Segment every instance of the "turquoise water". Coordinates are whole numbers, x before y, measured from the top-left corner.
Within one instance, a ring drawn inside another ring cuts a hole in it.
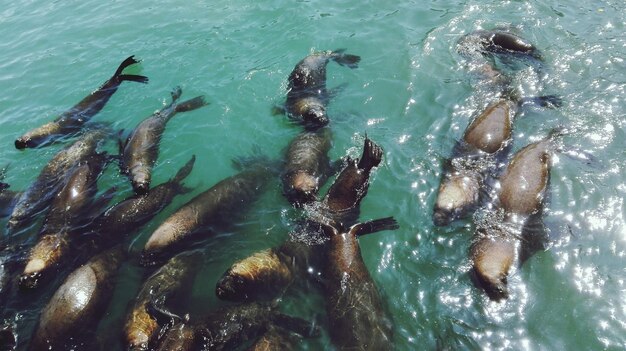
[[[108,79],[122,60],[133,53],[144,62],[131,73],[149,76],[149,85],[125,82],[93,122],[108,122],[116,129],[131,128],[169,101],[169,91],[180,84],[185,99],[204,93],[211,105],[172,118],[163,137],[153,185],[167,180],[195,153],[198,162],[186,182],[195,191],[182,196],[124,244],[136,253],[161,221],[192,197],[233,173],[230,160],[259,148],[267,155],[277,156],[301,128],[270,112],[273,105],[283,102],[288,75],[299,60],[313,51],[342,48],[363,58],[357,70],[351,70],[332,63],[328,66],[328,87],[348,83],[328,106],[333,134],[332,158],[359,155],[365,133],[385,149],[384,164],[375,171],[360,214],[363,220],[394,215],[402,226],[399,230],[369,236],[359,241],[365,262],[382,292],[395,323],[394,345],[397,350],[428,349],[622,349],[626,347],[626,226],[624,222],[626,109],[626,7],[622,1],[325,1],[219,1],[105,2],[88,0],[79,2],[22,1],[3,5],[0,14],[0,81],[1,165],[11,164],[5,179],[14,190],[25,189],[62,144],[35,150],[15,151],[12,141],[24,132],[51,120]],[[596,168],[560,155],[553,165],[550,200],[544,217],[551,239],[548,250],[538,253],[509,277],[510,299],[500,303],[492,302],[469,281],[467,253],[473,229],[471,218],[440,229],[432,226],[431,215],[442,164],[473,115],[489,102],[455,50],[455,42],[464,32],[506,26],[536,44],[546,58],[547,76],[540,83],[529,66],[516,74],[516,85],[528,95],[561,94],[565,105],[559,110],[528,109],[515,123],[514,151],[540,138],[556,125],[572,126],[575,131],[563,139],[564,144],[593,154],[601,162]],[[260,249],[282,243],[296,213],[282,197],[277,179],[238,226],[205,245],[206,260],[198,275],[190,299],[181,303],[199,314],[225,304],[214,296],[215,281],[234,261]],[[119,332],[126,307],[140,285],[143,272],[132,259],[122,268],[113,301],[98,329],[109,349],[121,349]],[[324,324],[323,299],[313,291],[298,290],[284,297],[280,309]],[[38,311],[52,291],[32,295],[20,310],[20,340],[23,346],[38,317]],[[115,167],[109,167],[98,184],[101,191],[119,185],[118,200],[130,196],[130,185]],[[322,338],[303,341],[303,349],[331,349],[326,332]],[[36,229],[18,239],[32,242]],[[104,148],[114,153],[117,144],[113,139]]]

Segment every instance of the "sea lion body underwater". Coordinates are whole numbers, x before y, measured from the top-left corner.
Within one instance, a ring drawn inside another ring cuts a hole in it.
[[[496,175],[500,164],[507,155],[511,146],[513,123],[523,105],[528,104],[534,104],[545,107],[560,107],[561,99],[553,94],[539,97],[527,98],[504,97],[488,105],[485,110],[475,117],[467,128],[462,139],[454,147],[451,158],[445,161],[433,213],[433,221],[435,225],[442,226],[447,225],[453,221],[463,217],[474,210],[487,199],[488,188],[492,177]]]
[[[128,174],[131,180],[133,188],[137,194],[145,194],[148,190],[150,185],[152,169],[158,157],[160,141],[168,121],[178,113],[191,111],[207,105],[203,97],[199,96],[189,100],[179,103],[177,101],[183,92],[178,86],[172,93],[172,102],[167,106],[154,114],[143,121],[133,130],[124,143],[120,143],[121,165],[122,173]]]
[[[64,148],[55,155],[42,170],[34,183],[29,186],[20,196],[17,201],[8,222],[8,226],[9,230],[16,229],[26,224],[39,212],[47,207],[55,194],[63,187],[67,178],[67,173],[77,164],[91,155],[95,154],[97,146],[107,133],[101,129],[89,130],[78,140],[68,147]]]
[[[124,255],[120,246],[98,255],[81,267],[72,272],[54,294],[41,313],[39,324],[31,341],[29,350],[44,350],[90,349],[86,344],[94,337],[90,334],[94,329],[108,305],[114,289],[117,273]]]
[[[243,165],[244,169],[238,173],[219,182],[209,189],[199,194],[181,207],[164,221],[150,236],[143,249],[141,261],[143,265],[150,266],[156,264],[157,260],[174,253],[185,243],[198,237],[205,237],[213,235],[214,231],[206,231],[199,235],[202,230],[217,229],[229,225],[237,216],[250,207],[255,200],[262,194],[262,190],[275,173],[274,167],[269,161],[263,159],[251,161],[249,165]]]
[[[476,52],[483,54],[505,54],[523,56],[541,61],[542,56],[538,49],[531,43],[525,39],[518,36],[512,33],[501,30],[478,30],[461,37],[458,42],[458,51],[462,54],[473,56]]]
[[[550,177],[551,160],[556,147],[554,138],[556,134],[551,134],[548,138],[528,145],[515,154],[500,179],[500,190],[497,197],[496,208],[503,212],[503,218],[496,225],[486,228],[478,227],[475,236],[474,241],[470,248],[469,256],[473,263],[473,273],[475,278],[491,299],[498,300],[508,297],[507,280],[508,272],[515,262],[523,263],[519,260],[521,245],[536,245],[536,243],[528,242],[537,238],[531,238],[526,226],[537,216],[541,216]]]
[[[22,288],[34,288],[38,286],[40,280],[60,265],[71,251],[72,235],[75,230],[85,223],[84,216],[96,203],[95,196],[97,192],[97,181],[110,157],[106,154],[94,154],[78,164],[69,175],[66,184],[53,200],[37,242],[30,250],[24,270],[20,277],[19,283]]]
[[[15,146],[17,149],[32,148],[46,144],[69,134],[78,132],[89,119],[99,112],[117,90],[120,84],[124,81],[132,81],[142,83],[148,83],[148,77],[137,75],[126,75],[121,73],[125,68],[139,62],[131,56],[122,62],[112,77],[99,88],[86,97],[73,107],[59,116],[55,120],[28,132],[15,141]]]
[[[275,298],[287,289],[298,276],[307,276],[317,279],[323,265],[324,247],[327,241],[316,221],[325,222],[352,223],[358,219],[360,202],[367,193],[370,173],[382,160],[383,149],[366,137],[362,157],[358,160],[348,159],[347,164],[337,177],[322,201],[305,204],[305,208],[311,220],[307,220],[290,233],[289,238],[280,246],[260,251],[235,263],[223,275],[217,284],[216,293],[219,298],[232,301],[240,301]]]
[[[332,60],[343,66],[347,66],[351,68],[356,68],[360,60],[359,56],[347,54],[342,50],[326,51],[313,54],[308,56],[303,59],[295,66],[288,79],[289,82],[287,98],[285,108],[288,116],[298,121],[306,127],[314,130],[328,124],[329,120],[325,110],[329,99],[329,94],[326,88],[326,67],[329,61]]]
[[[180,254],[172,258],[163,266],[146,280],[142,287],[131,311],[127,317],[124,329],[125,340],[129,350],[148,350],[150,341],[159,329],[159,325],[156,318],[151,315],[149,311],[152,304],[159,303],[163,304],[167,300],[174,297],[183,290],[190,288],[197,269],[203,255],[197,252]]]
[[[332,168],[329,160],[328,153],[331,147],[331,141],[332,135],[330,128],[324,128],[313,132],[306,131],[301,133],[292,140],[287,149],[285,155],[285,161],[281,178],[283,183],[283,193],[291,204],[300,208],[303,204],[315,201],[319,189],[325,182]]]
[[[255,341],[250,347],[245,350],[250,351],[272,351],[279,350],[283,351],[298,350],[297,345],[300,340],[297,335],[279,327],[272,326]]]
[[[384,230],[393,230],[398,228],[398,224],[392,217],[357,224],[346,230],[339,230],[332,226],[325,226],[324,230],[331,239],[327,247],[327,257],[324,272],[324,294],[326,299],[329,324],[328,328],[332,342],[340,350],[392,350],[393,336],[392,320],[385,312],[382,300],[376,286],[363,262],[357,238],[359,236]]]

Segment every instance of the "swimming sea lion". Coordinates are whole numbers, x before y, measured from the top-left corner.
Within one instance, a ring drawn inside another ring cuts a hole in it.
[[[181,87],[177,87],[172,93],[172,102],[167,106],[154,114],[143,121],[133,130],[124,143],[120,141],[121,167],[123,173],[130,176],[134,191],[138,194],[144,194],[148,191],[151,179],[151,171],[158,157],[160,140],[168,121],[179,112],[185,112],[197,109],[207,104],[202,96],[199,96],[181,103],[177,102],[182,93]]]
[[[39,212],[47,207],[55,194],[63,187],[67,178],[67,173],[77,164],[91,155],[95,154],[97,146],[106,134],[104,130],[100,129],[97,129],[88,131],[79,139],[70,146],[63,149],[54,156],[42,170],[34,183],[30,185],[28,189],[23,192],[17,200],[14,208],[8,222],[8,226],[9,230],[16,229],[26,224]]]
[[[341,230],[329,225],[324,225],[325,232],[331,238],[327,248],[327,258],[324,273],[324,294],[326,299],[329,324],[328,328],[332,342],[339,350],[392,350],[393,336],[392,320],[385,312],[379,292],[362,259],[357,238],[358,236],[385,230],[393,230],[399,228],[394,218],[390,217],[357,224],[346,230]]]
[[[139,62],[131,56],[122,62],[112,77],[99,88],[86,97],[73,107],[60,115],[55,120],[28,132],[15,141],[15,147],[18,149],[30,148],[40,146],[60,138],[65,135],[78,132],[89,119],[99,112],[117,90],[120,84],[124,81],[132,81],[142,83],[148,83],[148,77],[137,75],[125,75],[121,73],[126,67]]]
[[[540,216],[543,208],[545,196],[549,182],[552,155],[556,149],[554,137],[559,134],[553,132],[548,138],[528,145],[515,154],[503,174],[499,179],[500,189],[497,196],[496,209],[502,212],[502,219],[496,221],[496,224],[486,228],[479,226],[476,231],[474,242],[470,248],[469,256],[473,263],[473,273],[481,286],[493,300],[497,300],[508,297],[506,281],[510,267],[516,262],[521,263],[519,259],[521,244],[526,245],[525,241],[531,240],[524,226],[535,216]]]
[[[274,173],[273,167],[263,160],[254,162],[245,169],[238,173],[219,182],[209,189],[199,194],[181,207],[171,215],[152,233],[144,247],[142,254],[142,264],[148,266],[156,264],[156,260],[162,256],[175,253],[177,247],[197,236],[202,229],[223,227],[230,224],[236,216],[246,210],[262,193],[262,189],[269,181]],[[208,231],[199,236],[210,236],[214,232]]]
[[[326,87],[326,67],[329,61],[332,60],[343,66],[347,66],[351,68],[356,68],[360,60],[359,56],[344,53],[345,50],[338,50],[334,51],[326,51],[312,54],[304,58],[295,66],[288,79],[289,83],[286,105],[286,111],[289,117],[297,120],[309,129],[317,129],[329,123],[328,117],[326,113],[326,106],[330,97]]]
[[[478,30],[461,37],[458,42],[458,51],[463,54],[467,54],[471,55],[475,52],[479,52],[483,54],[491,53],[500,54],[511,54],[525,56],[539,60],[542,60],[542,56],[537,48],[531,43],[525,39],[514,34],[500,30]]]
[[[319,189],[324,183],[327,178],[331,168],[328,152],[331,147],[331,132],[329,128],[325,128],[315,132],[302,132],[297,137],[292,140],[287,149],[285,156],[285,163],[282,174],[283,192],[287,199],[291,203],[296,207],[301,207],[303,204],[315,201]]]
[[[224,307],[208,314],[196,327],[197,335],[201,350],[231,350],[248,340],[254,340],[271,326],[276,325],[306,337],[314,337],[319,335],[319,330],[310,323],[302,319],[286,315],[279,312],[271,305],[255,303]]]
[[[68,176],[68,180],[63,188],[54,198],[44,224],[40,232],[38,241],[30,250],[25,268],[19,279],[20,288],[36,288],[44,277],[60,265],[71,251],[72,232],[85,222],[82,217],[94,203],[97,190],[96,183],[110,157],[106,154],[96,154],[89,156],[86,160],[79,163]]]
[[[131,311],[128,315],[124,329],[125,340],[129,350],[148,350],[149,342],[159,328],[156,317],[153,317],[149,312],[150,304],[156,301],[164,301],[170,299],[183,290],[187,290],[191,287],[193,279],[202,255],[198,251],[190,254],[186,253],[177,255],[171,259],[162,267],[146,280],[142,287]]]
[[[442,226],[447,225],[453,221],[463,217],[477,208],[479,204],[486,199],[488,179],[496,173],[500,162],[508,153],[512,139],[513,122],[517,115],[522,105],[529,103],[537,104],[544,107],[557,107],[561,105],[561,98],[552,95],[530,98],[504,97],[488,105],[485,110],[475,117],[467,128],[462,139],[455,145],[451,159],[445,160],[438,193],[433,212],[433,221],[435,225]]]
[[[0,194],[0,218],[9,216],[12,212],[17,199],[21,196],[21,192],[12,191],[8,189],[9,185],[5,183],[2,183]]]
[[[146,195],[136,195],[126,199],[114,205],[95,218],[90,228],[96,239],[101,245],[106,242],[115,242],[126,235],[135,231],[139,228],[147,223],[163,209],[170,204],[175,196],[191,191],[183,185],[182,181],[189,175],[193,168],[195,161],[195,154],[177,173],[172,179],[153,188]]]
[[[286,351],[291,350],[297,350],[296,346],[299,341],[299,337],[297,335],[279,327],[272,326],[257,339],[246,351],[267,351],[282,350]]]
[[[167,330],[155,351],[195,351],[199,348],[197,346],[196,335],[194,327],[185,323],[178,323]]]
[[[81,348],[86,348],[85,343],[91,339],[90,334],[94,329],[107,306],[112,295],[118,269],[122,261],[124,254],[120,246],[98,255],[81,267],[72,272],[54,294],[42,311],[38,326],[29,347],[30,350],[58,349],[63,350]]]

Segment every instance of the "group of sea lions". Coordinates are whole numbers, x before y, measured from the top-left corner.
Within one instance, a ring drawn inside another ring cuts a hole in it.
[[[289,144],[277,161],[263,155],[234,161],[238,172],[195,196],[160,223],[147,240],[138,260],[139,264],[150,269],[136,298],[129,308],[121,335],[126,348],[134,350],[195,350],[232,349],[244,344],[255,350],[273,350],[296,346],[301,337],[319,336],[319,328],[310,322],[280,313],[278,303],[282,294],[298,281],[314,287],[326,297],[329,332],[333,343],[340,349],[390,349],[392,344],[392,321],[385,311],[379,292],[362,260],[357,237],[375,232],[397,229],[398,225],[392,217],[358,223],[360,203],[367,193],[371,173],[382,161],[383,149],[366,136],[360,159],[346,158],[332,162],[327,155],[333,144],[326,108],[334,93],[326,89],[326,67],[331,61],[355,69],[361,57],[338,50],[311,54],[297,64],[288,79],[288,92],[284,106],[274,109],[287,115],[301,131]],[[108,127],[90,121],[103,107],[124,81],[148,83],[147,77],[122,73],[126,68],[139,62],[132,56],[122,62],[112,77],[99,88],[53,121],[26,133],[14,142],[19,150],[40,148],[57,143],[73,141],[56,154],[41,171],[35,182],[22,192],[8,191],[8,184],[1,183],[2,211],[8,218],[7,239],[28,233],[43,218],[39,234],[18,245],[3,239],[0,275],[2,302],[19,306],[21,293],[27,290],[36,292],[55,291],[41,312],[33,336],[28,340],[20,335],[21,344],[27,342],[30,350],[91,349],[99,340],[94,330],[109,305],[119,268],[132,258],[121,243],[133,236],[179,195],[190,191],[182,182],[192,171],[196,159],[195,155],[168,181],[156,186],[151,185],[153,167],[158,159],[160,141],[169,120],[178,113],[195,110],[208,104],[201,95],[180,103],[181,88],[173,90],[171,103],[144,120],[129,133],[115,132]],[[216,294],[221,299],[235,303],[202,317],[172,308],[172,301],[185,300],[204,256],[197,247],[234,223],[262,194],[271,179],[281,180],[284,196],[299,213],[298,224],[282,245],[255,253],[234,263],[217,283]],[[116,187],[100,192],[96,182],[111,163],[119,163],[120,172],[128,176],[134,194],[110,206]],[[14,321],[6,320],[0,331],[0,343],[13,350],[17,344]],[[99,151],[104,142],[115,138],[119,139],[119,155]],[[333,175],[335,179],[324,197],[317,197],[320,189]],[[4,264],[19,251],[23,259],[10,266]]]
[[[537,48],[526,40],[509,32],[498,30],[489,31],[481,30],[463,36],[458,42],[459,53],[470,58],[471,63],[497,91],[497,99],[489,104],[473,118],[459,141],[455,145],[451,157],[445,161],[433,213],[433,223],[438,226],[445,226],[476,211],[474,217],[476,229],[468,254],[472,264],[471,276],[492,300],[500,300],[508,297],[507,278],[512,267],[521,265],[531,255],[544,246],[546,237],[542,221],[543,210],[548,189],[553,154],[560,149],[556,140],[566,132],[562,127],[554,128],[543,140],[529,144],[509,157],[513,141],[513,127],[520,110],[529,104],[550,108],[561,107],[561,100],[558,96],[522,97],[511,85],[511,77],[498,68],[495,58],[499,55],[506,55],[508,59],[521,60],[533,65],[540,71],[543,65],[542,57]]]
[[[360,203],[367,194],[371,172],[382,162],[383,149],[365,135],[361,158],[331,161],[332,129],[326,106],[337,93],[326,88],[326,67],[330,62],[356,69],[361,57],[339,50],[314,53],[299,61],[289,76],[286,102],[274,111],[286,114],[300,131],[277,160],[264,156],[244,158],[235,163],[238,172],[192,198],[160,223],[147,240],[137,262],[149,270],[134,301],[129,306],[120,336],[128,350],[223,350],[246,346],[251,350],[297,349],[300,338],[319,336],[320,328],[308,321],[279,312],[279,299],[295,285],[320,293],[326,301],[326,326],[332,343],[340,350],[385,350],[393,348],[393,320],[361,256],[358,237],[399,227],[393,216],[359,223]],[[194,154],[170,180],[152,187],[152,170],[158,160],[160,140],[170,119],[178,113],[196,110],[208,104],[201,95],[180,103],[181,88],[173,89],[171,103],[144,120],[128,134],[90,122],[125,81],[148,83],[148,77],[122,73],[126,68],[139,62],[132,56],[122,62],[112,77],[95,91],[53,121],[24,134],[14,142],[17,149],[31,149],[75,139],[52,158],[29,187],[21,192],[10,191],[8,184],[0,182],[0,214],[8,218],[7,238],[31,229],[43,217],[38,236],[19,244],[3,239],[0,249],[0,308],[20,300],[20,293],[11,293],[14,285],[23,290],[55,292],[42,310],[32,338],[18,337],[32,350],[92,349],[99,340],[94,331],[109,304],[120,266],[132,259],[121,244],[170,204],[176,196],[191,191],[183,183],[197,161]],[[498,98],[474,118],[444,165],[433,215],[434,224],[442,227],[483,207],[484,217],[476,216],[476,232],[469,253],[476,281],[493,300],[507,297],[507,276],[511,267],[542,244],[534,233],[541,218],[549,180],[552,154],[557,150],[556,138],[564,132],[556,129],[545,139],[527,146],[510,157],[514,119],[526,104],[557,108],[562,103],[557,96],[522,97],[512,86],[510,77],[499,69],[493,58],[500,54],[542,65],[542,55],[529,41],[508,32],[479,30],[462,37],[458,43],[459,52],[473,59],[483,77],[499,89]],[[284,243],[235,260],[215,285],[216,297],[233,303],[201,317],[175,307],[171,302],[186,300],[204,255],[197,247],[236,222],[263,193],[271,179],[280,179],[284,196],[300,216]],[[110,206],[116,187],[98,194],[97,179],[112,162],[118,162],[121,174],[128,175],[134,194]],[[12,350],[17,346],[14,321],[0,326],[0,345]],[[119,139],[119,155],[98,151],[102,143],[113,138]],[[335,179],[324,196],[318,193],[328,179]],[[21,253],[24,262],[13,259]]]

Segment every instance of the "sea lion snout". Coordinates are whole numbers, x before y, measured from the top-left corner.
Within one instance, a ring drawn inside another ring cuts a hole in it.
[[[289,177],[288,189],[285,189],[285,195],[291,203],[298,207],[316,200],[316,195],[319,191],[317,178],[305,172],[298,172]]]
[[[442,208],[435,208],[433,212],[433,223],[437,226],[445,226],[451,223],[452,221],[453,216],[451,212]]]
[[[143,182],[133,182],[133,190],[134,188],[136,194],[139,195],[144,195],[148,192],[149,188],[149,183],[145,181],[141,181]]]
[[[15,140],[15,145],[16,149],[21,150],[22,150],[29,146],[28,145],[29,140],[21,137]]]
[[[308,128],[314,128],[316,129],[328,125],[329,119],[326,113],[325,108],[321,105],[317,106],[312,106],[303,113],[303,118]]]

